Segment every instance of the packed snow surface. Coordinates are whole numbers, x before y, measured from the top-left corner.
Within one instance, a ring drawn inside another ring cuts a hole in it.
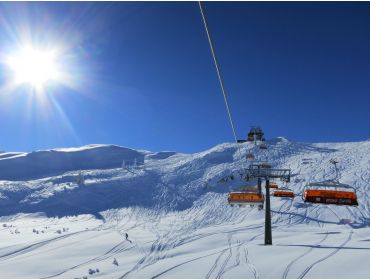
[[[110,145],[91,145],[78,148],[58,149],[28,153],[0,153],[0,278],[370,278],[368,261],[370,254],[370,141],[347,143],[299,143],[280,138],[267,141],[268,150],[262,150],[249,143],[239,144],[240,152],[235,144],[225,143],[196,154],[181,154],[169,151],[156,153]],[[274,168],[291,168],[292,176],[290,183],[277,182],[280,186],[292,188],[296,195],[294,199],[271,197],[273,236],[273,245],[264,247],[264,211],[248,207],[244,208],[230,207],[227,202],[227,193],[245,184],[254,185],[256,182],[244,182],[239,172],[250,163],[244,158],[247,153],[255,154],[258,160],[271,163]],[[335,178],[335,170],[330,162],[332,158],[339,160],[339,181],[355,187],[358,197],[359,207],[314,204],[304,203],[301,196],[306,184]]]

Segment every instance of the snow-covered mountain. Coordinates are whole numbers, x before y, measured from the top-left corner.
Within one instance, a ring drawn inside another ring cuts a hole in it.
[[[347,143],[297,143],[281,137],[267,141],[268,150],[261,150],[248,143],[238,144],[225,143],[200,153],[186,154],[137,150],[111,145],[91,145],[78,148],[58,149],[28,153],[0,153],[0,265],[1,277],[110,278],[305,278],[369,278],[370,270],[365,263],[370,251],[370,141]],[[292,168],[292,181],[286,185],[297,193],[294,199],[272,197],[273,246],[263,246],[264,226],[264,212],[253,208],[231,208],[226,201],[227,192],[245,183],[237,171],[249,165],[244,156],[249,152],[279,168]],[[329,162],[331,158],[339,159],[340,181],[355,187],[358,197],[359,207],[309,204],[302,202],[301,195],[306,183],[335,178],[335,170]],[[76,184],[82,175],[84,183]],[[125,240],[125,233],[129,233],[129,240]]]

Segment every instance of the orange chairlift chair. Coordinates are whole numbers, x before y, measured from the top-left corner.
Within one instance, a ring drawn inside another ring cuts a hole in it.
[[[282,189],[274,190],[273,192],[273,196],[278,197],[287,197],[294,198],[295,195],[294,194],[293,190],[292,190],[288,188],[280,188]]]
[[[263,206],[265,198],[263,194],[264,193],[259,193],[258,189],[253,187],[251,188],[241,188],[241,190],[237,191],[233,191],[229,192],[228,197],[228,203],[232,206],[236,206],[243,207],[248,206],[248,205],[252,207],[257,205],[259,209],[263,209]]]
[[[305,188],[302,195],[304,202],[326,204],[345,205],[354,206],[358,206],[356,190],[352,187],[346,184],[340,183],[334,180],[330,180],[326,181],[313,183],[308,184]]]
[[[269,184],[269,188],[272,189],[278,189],[279,188],[278,184],[274,182],[270,182]]]

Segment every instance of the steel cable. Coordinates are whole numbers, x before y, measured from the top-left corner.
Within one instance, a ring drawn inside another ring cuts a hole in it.
[[[209,30],[206,17],[204,11],[201,1],[198,1],[203,21],[211,51],[213,59],[217,73],[220,85],[227,111],[233,134],[236,145],[240,156],[242,156],[240,150],[240,148],[238,144],[236,133],[236,131],[232,117],[231,111],[226,92],[225,88],[220,69],[216,55],[214,46]]]

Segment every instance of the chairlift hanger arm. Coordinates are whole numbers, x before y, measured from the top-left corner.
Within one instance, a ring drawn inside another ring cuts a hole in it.
[[[261,178],[267,180],[272,179],[279,180],[287,182],[290,182],[291,173],[291,169],[282,169],[262,168],[257,168],[251,167],[253,168],[244,169],[244,172],[248,178],[254,179],[257,178]]]
[[[306,186],[311,187],[323,187],[340,188],[344,188],[351,189],[355,191],[355,188],[349,185],[340,183],[332,180],[327,180],[329,181],[325,181],[317,182],[310,183]]]

